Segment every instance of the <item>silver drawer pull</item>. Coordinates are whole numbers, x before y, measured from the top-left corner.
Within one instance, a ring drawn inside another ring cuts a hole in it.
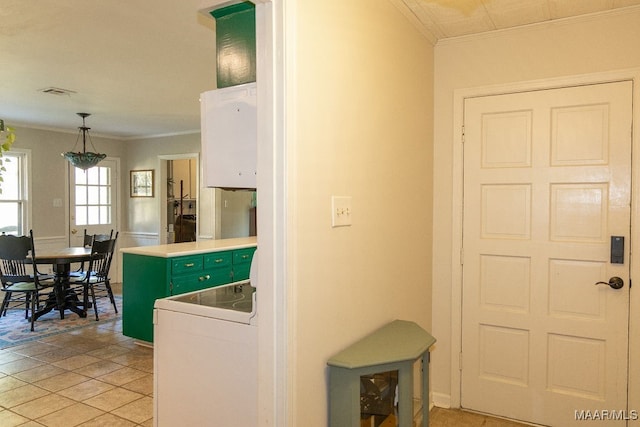
[[[199,281],[202,282],[210,279],[211,277],[211,276],[207,274],[208,275],[202,276],[199,277]]]
[[[188,263],[183,265],[185,266],[183,267],[192,267],[196,264],[192,263]]]
[[[249,255],[242,255],[242,258],[245,259],[249,258]]]
[[[224,261],[224,259],[215,259],[214,263],[215,262],[216,263],[220,263]]]

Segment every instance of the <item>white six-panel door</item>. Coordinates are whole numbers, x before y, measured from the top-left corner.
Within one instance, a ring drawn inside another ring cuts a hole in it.
[[[463,304],[462,308],[461,403],[466,408],[540,424],[558,426],[585,425],[578,418],[608,410],[620,410],[612,418],[624,418],[627,401],[627,353],[628,343],[632,88],[631,81],[465,99],[464,118]],[[625,237],[624,264],[610,263],[610,236]],[[618,291],[605,284],[612,277],[621,277],[625,286]],[[610,420],[607,426],[626,424]]]

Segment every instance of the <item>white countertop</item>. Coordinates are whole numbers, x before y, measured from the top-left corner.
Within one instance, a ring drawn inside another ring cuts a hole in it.
[[[123,248],[119,251],[123,253],[169,258],[172,257],[196,254],[238,249],[257,246],[257,237],[250,237],[200,241],[194,242],[187,242],[171,244],[166,244],[154,246],[146,246]]]

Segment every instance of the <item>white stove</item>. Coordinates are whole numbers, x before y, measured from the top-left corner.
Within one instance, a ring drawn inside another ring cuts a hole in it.
[[[257,425],[258,351],[257,305],[255,281],[257,251],[253,258],[250,279],[212,288],[157,300],[154,312],[154,426],[172,427],[177,425],[253,427]]]
[[[256,324],[256,288],[252,286],[250,280],[245,280],[217,287],[157,300],[155,304],[155,309],[168,310],[234,322],[246,324]]]

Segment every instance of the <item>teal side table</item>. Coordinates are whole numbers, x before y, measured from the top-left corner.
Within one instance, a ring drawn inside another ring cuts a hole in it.
[[[329,367],[329,418],[331,427],[360,427],[360,376],[398,370],[398,427],[411,427],[413,423],[413,364],[420,359],[422,363],[422,406],[423,418],[422,427],[429,427],[429,408],[428,404],[429,388],[429,348],[436,342],[435,338],[413,322],[396,320],[379,329],[330,358],[327,363]]]

